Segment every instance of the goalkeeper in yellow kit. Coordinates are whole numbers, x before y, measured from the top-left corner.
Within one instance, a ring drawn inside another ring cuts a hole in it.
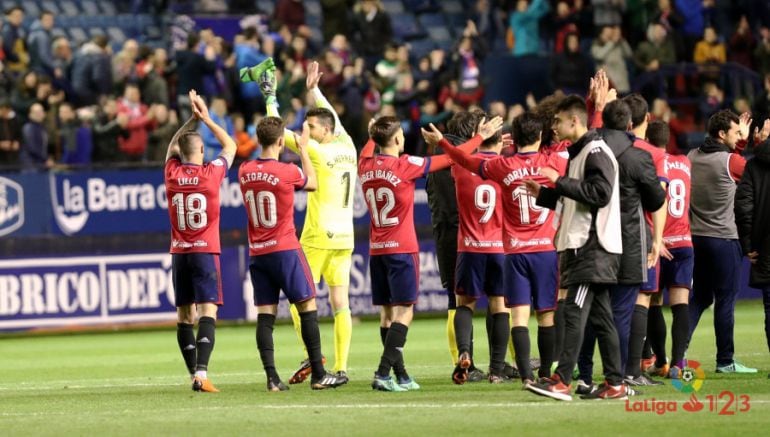
[[[352,333],[352,321],[348,297],[352,253],[354,245],[353,220],[353,201],[357,172],[357,152],[352,140],[341,124],[338,115],[317,86],[321,76],[317,61],[308,65],[306,83],[307,91],[316,107],[308,110],[305,118],[308,123],[311,138],[307,147],[310,159],[317,176],[318,186],[316,191],[308,193],[307,211],[300,241],[316,283],[320,283],[322,276],[329,287],[331,307],[334,315],[334,327],[335,363],[333,371],[347,382],[347,365]],[[271,57],[256,66],[241,70],[241,81],[258,81],[266,103],[268,116],[279,116],[275,94],[276,90],[275,67]],[[310,363],[306,358],[288,382],[294,384],[303,382],[311,372]],[[292,304],[290,308],[295,329],[301,341],[302,336],[298,312]],[[297,151],[294,134],[287,130],[284,138],[286,146],[293,151]]]

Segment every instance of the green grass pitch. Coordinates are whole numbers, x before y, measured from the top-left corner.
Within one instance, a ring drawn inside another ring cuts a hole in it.
[[[381,351],[377,322],[367,321],[355,325],[349,372],[351,383],[336,390],[313,392],[306,383],[283,393],[266,393],[263,373],[256,349],[254,325],[219,327],[209,374],[222,393],[208,394],[192,393],[176,342],[174,329],[74,335],[0,338],[0,435],[46,435],[206,435],[447,435],[470,432],[474,435],[710,435],[765,435],[770,424],[770,361],[763,330],[763,313],[760,301],[739,303],[736,313],[736,358],[761,371],[754,375],[715,375],[712,312],[706,312],[693,341],[689,358],[701,361],[707,378],[697,396],[704,404],[703,410],[692,413],[681,408],[689,396],[676,391],[668,380],[664,387],[646,388],[644,395],[626,401],[575,401],[565,404],[522,391],[519,383],[492,386],[486,382],[456,386],[450,381],[451,366],[446,344],[445,319],[419,319],[413,323],[405,350],[407,369],[422,386],[422,391],[399,393],[374,392],[369,385]],[[293,329],[284,323],[275,328],[277,368],[286,381],[303,356]],[[483,368],[489,360],[483,318],[475,319],[476,357]],[[332,324],[325,323],[321,326],[325,353],[333,362]],[[663,413],[626,411],[645,404],[677,409]],[[729,392],[739,397],[728,405]],[[723,408],[734,415],[718,415]],[[740,402],[748,397],[749,410]],[[533,353],[537,350],[533,335]],[[708,396],[715,398],[710,406]]]

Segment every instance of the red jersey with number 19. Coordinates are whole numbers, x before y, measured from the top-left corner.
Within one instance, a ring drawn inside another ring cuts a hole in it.
[[[667,217],[663,235],[666,248],[692,247],[691,232],[689,216],[689,211],[691,188],[691,164],[686,155],[669,155],[666,164],[669,180],[667,195],[668,203]]]
[[[370,217],[370,255],[413,253],[418,252],[419,248],[417,243],[413,217],[415,180],[426,176],[430,167],[430,158],[426,158],[404,155],[397,157],[379,154],[372,157],[360,157],[358,167],[358,173]]]
[[[558,225],[555,211],[538,206],[534,197],[529,195],[523,183],[524,179],[531,179],[545,186],[553,187],[553,183],[540,174],[540,167],[552,167],[562,175],[566,172],[567,160],[562,153],[539,152],[519,153],[510,157],[486,160],[481,167],[481,177],[497,182],[502,190],[502,200],[504,208],[503,231],[504,250],[506,254],[531,253],[555,250],[554,239]]]
[[[191,253],[205,253],[220,254],[219,221],[220,217],[220,186],[227,173],[228,161],[221,156],[205,165],[183,164],[179,158],[171,158],[166,162],[164,175],[168,208],[171,225],[171,234],[172,238],[170,253],[174,254]]]
[[[457,165],[453,165],[451,171],[455,184],[459,220],[458,237],[458,252],[488,253],[503,253],[502,232],[502,225],[503,217],[500,187],[494,181],[482,179],[479,175]],[[479,152],[475,155],[487,159],[501,159],[496,153]]]
[[[248,219],[249,255],[254,256],[300,248],[294,224],[294,191],[303,189],[307,182],[307,178],[301,169],[293,164],[280,162],[273,159],[258,159],[242,163],[239,169],[239,182]]]

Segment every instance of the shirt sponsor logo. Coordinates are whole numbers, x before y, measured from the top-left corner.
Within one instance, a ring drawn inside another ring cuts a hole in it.
[[[24,223],[24,202],[23,189],[20,184],[4,177],[0,177],[0,236],[9,234],[21,227]]]

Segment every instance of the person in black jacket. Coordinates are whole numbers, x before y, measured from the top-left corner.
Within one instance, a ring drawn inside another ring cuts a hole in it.
[[[458,214],[456,200],[454,181],[449,168],[441,171],[430,173],[427,178],[426,189],[431,216],[433,236],[436,243],[436,250],[439,272],[442,284],[448,294],[447,336],[449,347],[449,351],[453,361],[453,365],[457,365],[458,350],[455,336],[454,319],[456,308],[455,283],[455,272],[457,253]],[[473,137],[475,130],[484,114],[480,112],[473,112],[463,111],[456,114],[448,121],[446,139],[455,145],[460,145]],[[484,378],[484,373],[472,366],[468,376],[468,382],[478,382]],[[439,148],[436,153],[442,153]]]
[[[95,35],[92,40],[84,44],[74,57],[71,69],[71,83],[75,101],[77,106],[96,105],[102,95],[112,94],[112,67],[110,55],[107,48],[109,40],[103,35]]]
[[[761,142],[754,150],[754,158],[748,161],[735,195],[734,208],[740,243],[744,254],[750,259],[751,267],[749,285],[762,290],[765,313],[765,330],[769,351],[770,349],[770,139],[770,120],[766,120],[759,135]]]
[[[536,196],[538,205],[555,209],[559,201],[563,202],[561,222],[556,241],[557,250],[560,254],[561,286],[568,289],[564,307],[564,326],[556,329],[564,329],[564,346],[558,357],[558,367],[551,377],[525,387],[534,393],[560,400],[572,400],[570,384],[587,321],[591,323],[598,337],[606,381],[600,388],[582,397],[589,399],[618,399],[628,396],[628,390],[623,381],[620,364],[620,349],[610,303],[610,286],[616,283],[620,266],[620,255],[623,251],[621,239],[620,200],[618,177],[618,162],[599,132],[587,130],[587,113],[584,99],[574,95],[565,98],[558,106],[554,129],[560,140],[570,140],[568,176],[560,177],[555,169],[541,168],[540,173],[555,184],[554,188],[543,187],[532,179],[523,181],[530,195]]]
[[[176,92],[177,96],[177,104],[180,119],[184,120],[189,119],[191,113],[189,112],[190,104],[188,94],[191,89],[199,90],[204,89],[203,79],[205,75],[213,74],[216,70],[216,63],[211,53],[210,49],[206,57],[197,51],[200,41],[200,39],[197,33],[192,33],[188,35],[187,46],[187,50],[181,50],[176,52],[175,59],[177,66],[177,73],[178,79]]]
[[[611,302],[615,324],[619,336],[621,360],[624,370],[625,382],[630,385],[661,385],[640,373],[640,360],[646,332],[647,308],[636,304],[641,285],[647,279],[648,257],[652,243],[650,228],[646,223],[642,210],[653,212],[664,206],[666,194],[659,181],[650,153],[632,145],[634,138],[627,131],[631,129],[631,110],[625,101],[616,100],[607,104],[602,114],[605,129],[599,131],[614,154],[619,166],[619,179],[623,250],[616,284],[610,287]],[[590,363],[594,348],[593,333],[587,332],[581,350],[581,379],[590,387],[591,368]],[[591,388],[584,387],[582,391],[590,392]],[[631,332],[632,325],[637,329],[636,333]]]

